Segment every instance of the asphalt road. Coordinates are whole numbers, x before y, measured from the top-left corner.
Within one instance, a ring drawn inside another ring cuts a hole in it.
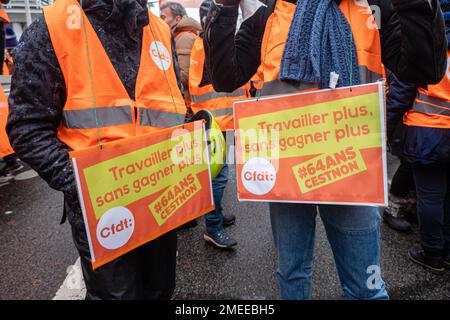
[[[0,179],[0,299],[53,299],[66,278],[68,272],[77,259],[77,254],[72,242],[69,224],[59,225],[62,209],[62,195],[51,189],[38,177],[30,178],[30,171],[26,167],[24,171],[29,180]],[[199,225],[193,229],[184,230],[179,233],[179,249],[177,271],[177,287],[174,295],[174,299],[279,299],[279,288],[275,277],[276,259],[270,229],[268,205],[259,203],[238,203],[236,199],[236,188],[234,168],[232,167],[229,183],[226,190],[224,201],[224,209],[237,215],[237,224],[226,229],[239,241],[235,251],[220,251],[205,243],[202,237],[204,227],[203,220],[199,218]],[[417,226],[411,234],[399,234],[382,225],[382,271],[391,299],[450,299],[450,271],[442,276],[435,276],[412,264],[407,257],[407,250],[418,241]],[[341,299],[341,292],[331,252],[321,223],[319,222],[316,243],[313,282],[313,298],[318,299]],[[84,295],[82,290],[74,289],[69,298],[79,299]],[[391,161],[390,170],[395,170],[395,163]],[[26,178],[23,173],[18,179]]]

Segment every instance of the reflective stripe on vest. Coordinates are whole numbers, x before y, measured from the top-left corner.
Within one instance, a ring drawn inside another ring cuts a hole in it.
[[[413,107],[414,111],[430,114],[450,116],[450,103],[433,97],[428,96],[422,93],[418,93],[418,95]]]
[[[63,124],[66,128],[73,129],[90,129],[100,127],[105,127],[117,125],[130,124],[132,123],[131,106],[120,106],[116,107],[108,107],[73,110],[63,110]]]
[[[450,128],[450,49],[447,53],[448,58],[447,61],[447,72],[441,82],[435,85],[429,85],[427,90],[420,88],[418,89],[418,93],[412,109],[407,112],[404,116],[403,121],[405,125],[412,126],[439,128]]]
[[[128,124],[132,124],[131,106],[105,107],[93,109],[67,110],[63,111],[63,125],[69,129],[89,129],[120,125]],[[178,123],[179,114],[158,110],[139,108],[140,118],[140,124],[143,126],[152,126],[152,121],[165,124],[166,127],[174,126]],[[96,121],[97,118],[98,124]]]
[[[244,89],[240,88],[230,93],[218,92],[211,92],[200,95],[191,95],[191,101],[195,103],[200,103],[205,102],[209,100],[220,98],[239,98],[246,95],[246,91]]]
[[[140,124],[143,126],[153,126],[153,123],[156,122],[160,125],[167,127],[171,127],[177,125],[180,118],[179,114],[162,110],[149,109],[143,108],[139,108],[140,116]]]
[[[183,122],[187,110],[180,90],[173,66],[171,34],[168,25],[151,13],[149,13],[149,24],[143,28],[140,63],[135,85],[135,100],[131,99],[94,29],[77,0],[58,0],[53,4],[44,8],[44,15],[53,47],[64,77],[67,95],[61,125],[58,129],[58,138],[75,151],[98,144],[99,139],[105,142],[117,140],[151,132]]]
[[[274,11],[268,19],[262,42],[261,51],[261,66],[258,68],[256,86],[262,96],[269,95],[290,93],[320,88],[318,84],[298,83],[279,80],[279,73],[284,49],[288,36],[292,20],[296,9],[296,5],[287,1],[281,0],[277,0]],[[350,23],[354,37],[358,58],[360,79],[362,83],[371,83],[376,81],[383,77],[384,72],[381,59],[381,51],[380,36],[370,9],[360,3],[356,4],[354,0],[342,0],[340,4],[340,9]]]
[[[231,107],[229,108],[224,108],[212,111],[214,117],[220,117],[228,115],[233,115],[233,108]]]
[[[362,83],[371,83],[376,82],[381,79],[383,78],[383,74],[379,73],[369,70],[367,66],[361,65],[359,65],[359,69],[360,79]]]
[[[259,91],[262,96],[270,95],[283,94],[293,93],[298,91],[302,91],[314,89],[318,89],[317,84],[302,83],[298,83],[282,81],[279,79],[274,80],[263,83],[263,87]]]

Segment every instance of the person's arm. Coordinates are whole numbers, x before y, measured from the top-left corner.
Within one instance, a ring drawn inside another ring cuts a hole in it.
[[[9,97],[9,104],[10,110],[7,125],[7,131],[12,146],[20,159],[27,163],[53,188],[60,191],[71,197],[76,197],[76,186],[73,172],[68,155],[69,148],[57,138],[57,129],[61,122],[62,112],[66,99],[66,90],[63,76],[53,49],[45,22],[41,17],[25,31],[14,53],[15,71],[12,77],[11,90]]]
[[[381,9],[381,27],[380,31],[383,63],[402,81],[423,85],[439,83],[444,75],[447,63],[447,40],[445,32],[445,26],[438,0],[384,0],[372,1],[368,0],[371,5],[378,5]]]
[[[414,103],[417,93],[418,86],[413,84],[400,81],[393,73],[389,73],[387,78],[389,87],[389,93],[387,94],[386,107],[387,131],[387,135],[388,141],[392,141],[396,129],[401,122],[404,115],[407,111],[411,109]]]
[[[273,4],[274,0],[262,0],[261,2],[270,6],[261,6],[255,14],[243,22],[236,34],[236,27],[238,15],[239,1],[220,0],[227,6],[213,3],[207,17],[206,22],[204,41],[206,64],[209,71],[212,83],[216,91],[221,92],[232,92],[249,81],[252,76],[256,73],[257,69],[260,64],[261,44],[267,19],[273,9]]]

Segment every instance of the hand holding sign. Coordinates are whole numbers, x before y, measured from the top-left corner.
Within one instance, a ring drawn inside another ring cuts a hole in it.
[[[238,196],[240,200],[280,201],[314,203],[353,204],[368,204],[383,205],[387,204],[384,129],[384,87],[382,82],[378,83],[334,90],[325,90],[236,102],[234,108],[236,135],[236,152],[238,176]]]

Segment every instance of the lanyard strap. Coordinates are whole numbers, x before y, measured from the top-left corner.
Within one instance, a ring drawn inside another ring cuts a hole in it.
[[[83,31],[83,35],[86,52],[89,77],[89,84],[92,97],[92,107],[94,114],[95,123],[97,136],[98,140],[98,144],[100,147],[100,149],[103,149],[103,146],[99,128],[100,124],[97,112],[97,100],[94,88],[94,84],[92,67],[91,63],[89,45],[87,38],[87,34],[85,16],[82,11],[83,11],[83,0],[80,0],[80,7],[81,13],[80,11],[81,20]]]

